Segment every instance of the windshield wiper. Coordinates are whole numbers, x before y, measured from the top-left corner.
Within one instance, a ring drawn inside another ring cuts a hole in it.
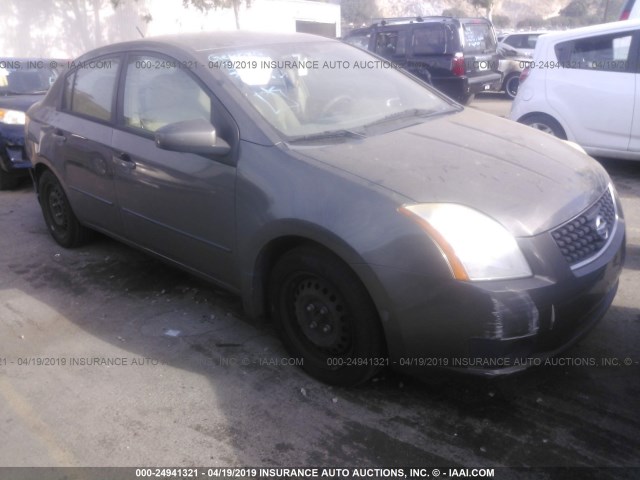
[[[363,132],[345,129],[340,129],[338,130],[334,130],[305,135],[295,136],[290,138],[289,143],[308,141],[319,140],[333,138],[363,138],[367,135]]]
[[[364,128],[366,128],[397,120],[400,119],[416,117],[423,118],[440,114],[449,112],[447,111],[441,111],[422,109],[418,109],[416,108],[393,113],[385,116],[379,119],[364,125]]]

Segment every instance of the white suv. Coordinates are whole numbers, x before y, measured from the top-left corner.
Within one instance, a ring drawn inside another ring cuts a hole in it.
[[[640,91],[640,80],[638,56],[640,49],[640,20],[630,20],[580,28],[565,32],[540,36],[530,66],[523,71],[517,96],[513,104],[509,118],[580,144],[589,154],[604,156],[640,160]]]
[[[515,49],[520,55],[532,56],[538,39],[542,35],[552,33],[551,31],[531,31],[529,32],[518,32],[510,33],[499,36],[499,44],[505,44]]]

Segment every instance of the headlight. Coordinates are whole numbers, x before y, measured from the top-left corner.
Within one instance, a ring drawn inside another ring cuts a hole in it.
[[[0,109],[0,123],[11,124],[24,125],[26,116],[25,117],[25,112],[14,110],[4,109]]]
[[[489,217],[471,208],[456,204],[418,204],[402,206],[399,210],[420,224],[438,246],[446,259],[455,278],[461,280],[492,280],[528,277],[532,275],[530,268],[514,238],[501,224]]]

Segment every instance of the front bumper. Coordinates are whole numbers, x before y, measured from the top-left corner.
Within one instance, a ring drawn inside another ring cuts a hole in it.
[[[452,98],[458,100],[463,100],[470,95],[486,91],[500,89],[503,77],[501,73],[497,72],[490,72],[479,76],[469,77],[459,77],[451,75],[443,76],[432,75],[431,79],[433,86]]]
[[[549,232],[521,241],[521,247],[535,274],[530,278],[505,281],[477,282],[462,282],[451,279],[438,279],[376,266],[374,271],[386,294],[381,314],[386,335],[390,366],[419,375],[426,374],[431,367],[451,368],[484,375],[508,374],[539,364],[541,359],[556,355],[569,347],[589,331],[604,315],[613,301],[625,258],[625,223],[620,210],[617,229],[606,249],[592,262],[572,270],[557,248]]]
[[[490,72],[483,75],[479,75],[474,77],[470,77],[468,81],[469,91],[472,94],[480,93],[480,92],[499,89],[502,83],[503,77],[502,73],[498,72]]]
[[[0,167],[4,173],[19,175],[28,175],[28,169],[31,168],[31,163],[26,155],[24,143],[24,125],[3,125],[0,134]]]

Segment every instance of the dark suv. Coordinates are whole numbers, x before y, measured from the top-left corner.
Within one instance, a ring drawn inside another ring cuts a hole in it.
[[[28,170],[31,164],[24,152],[24,135],[25,113],[30,106],[44,98],[45,93],[57,78],[59,68],[58,62],[50,59],[28,58],[0,58],[0,190],[16,187],[20,178],[28,176]]]
[[[427,17],[385,19],[368,27],[354,30],[344,37],[344,41],[371,51],[399,65],[461,103],[466,103],[478,92],[497,89],[501,87],[502,75],[498,70],[499,64],[496,37],[492,24],[487,19],[479,18]]]

